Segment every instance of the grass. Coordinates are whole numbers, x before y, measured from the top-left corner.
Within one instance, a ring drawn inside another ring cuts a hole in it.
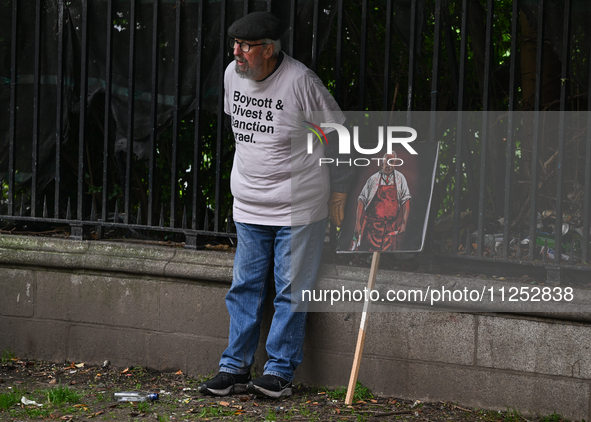
[[[310,417],[312,414],[312,412],[309,407],[304,404],[301,404],[300,407],[300,415],[304,417]]]
[[[523,417],[519,411],[513,408],[507,408],[507,412],[505,417],[504,420],[506,422],[518,422],[523,421]]]
[[[106,392],[98,392],[95,397],[95,401],[98,402],[104,402],[109,401],[112,399],[112,395]]]
[[[140,413],[147,413],[150,409],[150,403],[148,402],[138,402],[137,404],[137,408]]]
[[[2,353],[2,355],[0,361],[3,364],[5,364],[13,360],[15,356],[14,355],[9,349],[5,349]]]
[[[57,406],[59,406],[65,403],[76,404],[80,402],[82,395],[76,391],[69,388],[68,386],[60,386],[52,388],[45,390],[48,402],[49,402]]]
[[[22,415],[24,413],[30,418],[36,419],[39,418],[47,418],[51,412],[51,410],[45,408],[33,406],[28,406],[23,408],[19,407],[15,407],[15,405],[20,403],[23,396],[27,397],[28,393],[19,389],[16,389],[0,394],[0,411],[8,411],[11,415],[16,416]]]
[[[359,381],[357,381],[353,398],[353,402],[362,401],[368,400],[374,397],[370,390],[366,387],[362,385]],[[327,396],[334,400],[345,400],[347,393],[347,387],[340,387],[333,391],[327,389],[326,392]]]
[[[268,411],[265,420],[268,421],[273,422],[277,420],[277,416],[275,412],[271,409],[268,409]]]
[[[57,408],[61,408],[66,404],[74,405],[79,403],[82,397],[82,394],[65,386],[59,386],[54,388],[50,388],[43,390],[37,390],[28,395],[27,397],[34,400],[43,405],[42,407],[31,406],[19,407],[14,407],[15,404],[20,403],[22,397],[27,395],[24,391],[16,390],[6,393],[0,394],[0,411],[10,410],[10,413],[16,417],[24,413],[30,418],[47,418]],[[63,410],[67,413],[77,413],[80,409],[76,407],[70,407]],[[45,396],[48,402],[44,404],[36,397]]]
[[[215,418],[219,417],[230,416],[234,414],[234,411],[225,409],[215,406],[210,406],[202,409],[199,415],[199,418]]]
[[[72,390],[66,386],[57,386],[59,387],[42,390],[38,390],[30,394],[18,389],[11,390],[0,394],[0,411],[9,411],[12,416],[21,416],[25,414],[30,418],[34,419],[41,418],[47,418],[55,408],[67,404],[75,404],[79,403],[82,395],[76,391]],[[40,400],[34,396],[45,396],[48,403],[41,407],[32,406],[20,407],[15,407],[15,405],[20,403],[23,396],[34,400],[41,404]],[[71,412],[77,412],[77,408],[67,409]]]
[[[32,418],[33,419],[44,418],[48,418],[51,413],[51,410],[37,407],[25,407],[24,410],[28,417]]]
[[[16,404],[19,403],[21,398],[23,394],[20,390],[13,390],[6,393],[0,394],[0,411],[5,411],[7,410]]]

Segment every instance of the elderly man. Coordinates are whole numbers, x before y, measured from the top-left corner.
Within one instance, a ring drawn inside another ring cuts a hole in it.
[[[313,111],[323,111],[324,122],[343,123],[345,119],[337,104],[317,76],[301,63],[280,51],[281,22],[269,12],[254,12],[231,24],[228,32],[235,59],[227,68],[224,76],[226,114],[230,115],[236,148],[231,178],[231,189],[234,197],[233,212],[238,238],[232,285],[225,299],[230,318],[229,345],[220,358],[218,375],[198,387],[201,393],[221,396],[245,391],[273,398],[291,395],[294,371],[303,359],[303,344],[306,313],[292,311],[292,287],[309,288],[314,284],[320,262],[329,207],[333,222],[340,226],[343,216],[348,174],[340,177],[331,171],[331,180],[320,180],[305,193],[309,201],[299,202],[297,225],[292,218],[291,137],[293,112],[309,114]],[[274,314],[266,343],[267,358],[262,377],[252,380],[250,372],[258,342],[264,302],[270,280],[275,282]]]
[[[398,161],[397,154],[384,155],[382,169],[370,177],[359,194],[356,218],[355,239],[352,249],[362,251],[393,251],[397,249],[397,240],[399,235],[405,232],[409,214],[411,197],[406,180],[403,174],[394,169]]]

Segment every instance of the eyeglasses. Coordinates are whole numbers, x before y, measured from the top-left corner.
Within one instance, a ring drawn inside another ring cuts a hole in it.
[[[229,39],[231,49],[235,49],[236,45],[240,45],[239,46],[242,52],[247,53],[250,51],[251,47],[253,47],[261,45],[266,45],[269,43],[249,44],[245,42],[240,42],[234,39]]]

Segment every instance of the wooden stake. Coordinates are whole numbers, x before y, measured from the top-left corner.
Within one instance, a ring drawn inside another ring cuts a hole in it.
[[[373,255],[367,289],[368,291],[364,305],[361,321],[353,364],[345,402],[346,405],[351,405],[354,394],[364,345],[368,316],[370,302],[369,297],[369,292],[374,289],[376,276],[380,258],[380,252],[374,252]]]

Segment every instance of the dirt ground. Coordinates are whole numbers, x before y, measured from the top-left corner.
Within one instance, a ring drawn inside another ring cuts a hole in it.
[[[0,366],[0,420],[15,421],[47,420],[80,421],[102,420],[121,421],[167,421],[188,420],[265,421],[385,421],[398,420],[421,421],[564,421],[559,415],[546,415],[542,417],[527,417],[512,409],[502,412],[468,408],[445,402],[427,403],[390,397],[374,397],[368,389],[358,384],[353,405],[348,407],[344,402],[346,393],[345,387],[335,390],[296,385],[292,396],[276,400],[262,398],[247,394],[224,397],[203,396],[196,388],[205,377],[189,378],[180,371],[173,373],[162,373],[141,367],[125,368],[114,367],[105,362],[104,366],[87,366],[82,361],[59,364],[22,359],[4,354]],[[116,403],[112,396],[115,391],[130,391],[159,392],[159,399],[153,402],[135,403]]]

